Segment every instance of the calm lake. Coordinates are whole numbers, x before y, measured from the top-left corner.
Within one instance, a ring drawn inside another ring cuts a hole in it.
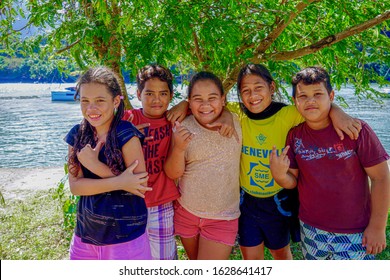
[[[78,102],[51,102],[51,90],[61,89],[74,84],[0,84],[0,168],[48,167],[58,167],[63,166],[67,152],[67,145],[62,139],[72,127],[82,119]],[[365,120],[375,131],[385,147],[390,154],[390,98],[382,99],[383,105],[370,100],[359,100],[354,96],[352,87],[345,87],[335,94],[344,97],[350,107],[344,110],[351,115]],[[129,93],[135,93],[135,87],[129,87]],[[138,102],[132,106],[140,106]],[[182,92],[180,86],[178,90]]]

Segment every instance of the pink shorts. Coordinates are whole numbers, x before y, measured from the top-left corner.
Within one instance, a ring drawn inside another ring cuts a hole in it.
[[[147,233],[145,233],[137,238],[133,240],[127,242],[116,244],[103,246],[99,246],[87,243],[82,242],[80,237],[73,235],[70,247],[70,260],[148,260],[152,259],[150,249],[149,241]]]
[[[198,217],[194,215],[188,211],[184,208],[176,201],[174,207],[175,208],[174,219],[175,234],[183,238],[191,238],[199,235],[204,238],[215,242],[224,244],[230,246],[234,246],[238,230],[238,219],[228,220],[219,220],[203,218]]]

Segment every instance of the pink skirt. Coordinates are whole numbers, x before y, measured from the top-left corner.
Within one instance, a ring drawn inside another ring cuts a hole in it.
[[[116,244],[103,246],[99,246],[87,243],[82,242],[80,237],[73,235],[70,247],[70,260],[152,260],[150,249],[149,241],[147,233],[145,233],[137,238],[133,240],[127,242]]]

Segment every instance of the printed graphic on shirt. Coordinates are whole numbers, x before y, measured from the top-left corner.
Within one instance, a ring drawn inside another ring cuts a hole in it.
[[[312,145],[306,148],[303,143],[301,138],[294,138],[294,152],[301,157],[302,160],[310,161],[311,160],[317,160],[326,157],[332,159],[338,160],[343,159],[345,160],[349,158],[354,155],[355,151],[351,149],[347,151],[342,143],[337,143],[330,147],[320,147]]]
[[[270,166],[265,164],[260,161],[258,163],[252,162],[250,162],[250,169],[247,175],[250,176],[250,185],[253,186],[258,187],[263,190],[265,190],[265,188],[270,187],[274,185],[274,182],[273,177],[270,181],[270,175],[269,170]],[[261,186],[264,185],[264,187]]]
[[[248,173],[246,174],[249,178],[249,182],[250,186],[259,188],[264,191],[268,188],[273,187],[275,184],[274,180],[271,175],[269,162],[269,158],[272,150],[264,149],[260,149],[247,146],[242,146],[242,153],[250,157]],[[281,152],[277,151],[277,155]]]
[[[146,166],[148,174],[156,174],[160,173],[163,169],[164,162],[165,160],[165,156],[160,156],[159,152],[159,148],[161,141],[165,138],[170,137],[171,133],[170,126],[171,125],[167,124],[161,127],[155,128],[150,128],[144,133],[148,134],[145,136],[153,136],[153,140],[146,141],[143,146],[143,151],[146,159]],[[169,139],[166,140],[169,141]]]
[[[257,136],[256,135],[256,139],[260,145],[263,145],[266,139],[266,136],[261,133]]]

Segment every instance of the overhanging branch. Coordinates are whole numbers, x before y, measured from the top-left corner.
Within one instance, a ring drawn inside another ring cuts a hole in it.
[[[319,0],[308,0],[310,1],[306,1],[298,3],[295,8],[293,12],[291,12],[289,17],[286,21],[282,20],[277,23],[277,25],[259,45],[254,52],[254,56],[261,55],[267,50],[280,35],[291,22],[308,6],[312,3],[315,2],[319,2]]]
[[[384,13],[372,19],[352,27],[334,35],[331,35],[324,38],[315,43],[300,49],[294,50],[295,51],[280,52],[272,54],[263,55],[263,60],[269,60],[280,61],[291,60],[297,58],[317,52],[325,48],[335,44],[349,37],[360,33],[385,21],[390,19],[390,9]]]
[[[69,45],[64,48],[57,51],[57,52],[55,53],[60,54],[70,49],[81,41],[81,38],[77,40],[73,43]]]
[[[192,33],[195,47],[195,53],[197,57],[199,62],[201,63],[205,62],[204,61],[200,48],[197,35],[195,31],[193,29]]]

